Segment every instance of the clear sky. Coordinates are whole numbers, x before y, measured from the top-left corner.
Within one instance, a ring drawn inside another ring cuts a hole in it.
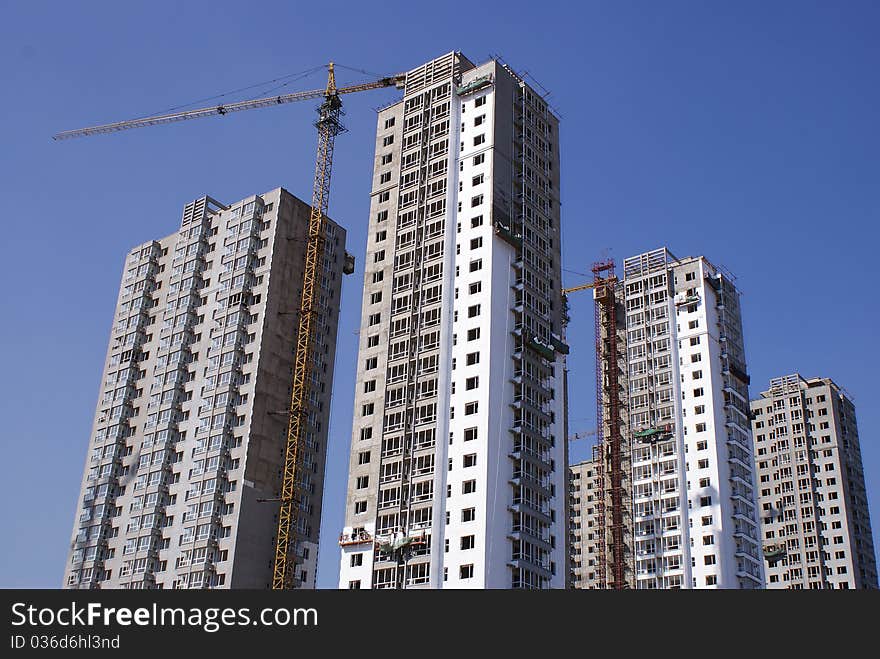
[[[776,375],[831,376],[855,399],[875,536],[880,542],[880,461],[878,395],[878,212],[880,208],[880,38],[880,4],[874,2],[746,1],[469,2],[428,7],[422,3],[85,1],[0,0],[0,197],[4,205],[0,336],[3,476],[0,480],[0,587],[60,587],[124,256],[130,246],[175,232],[183,204],[206,193],[227,202],[282,186],[309,200],[315,148],[314,103],[305,103],[58,143],[49,136],[62,130],[140,116],[321,65],[329,60],[379,74],[406,70],[455,49],[477,62],[496,54],[552,91],[548,100],[561,115],[563,268],[583,273],[602,255],[619,259],[664,245],[678,256],[703,254],[739,276],[753,397]],[[349,230],[349,250],[358,257],[358,271],[344,283],[318,584],[335,588],[349,442],[376,108],[395,99],[394,91],[380,90],[345,97],[349,132],[338,139],[329,214]],[[572,296],[570,387],[572,432],[595,427],[592,296]],[[283,91],[323,87],[321,72],[286,86]],[[340,84],[369,79],[368,75],[341,69]],[[584,440],[574,444],[574,458],[587,455]],[[566,286],[584,281],[570,271]]]

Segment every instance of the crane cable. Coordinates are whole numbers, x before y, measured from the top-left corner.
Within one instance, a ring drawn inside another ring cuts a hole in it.
[[[169,113],[199,104],[218,99],[275,83],[284,80],[285,82],[265,91],[264,94],[268,94],[272,91],[286,86],[293,82],[300,80],[326,68],[326,65],[321,65],[307,70],[282,76],[277,78],[221,93],[216,95],[195,100],[191,102],[179,105],[157,112],[146,114],[140,117],[134,117],[135,120],[163,114]]]

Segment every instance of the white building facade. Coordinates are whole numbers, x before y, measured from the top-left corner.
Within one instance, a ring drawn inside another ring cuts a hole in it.
[[[749,398],[738,293],[729,276],[702,257],[677,260],[664,248],[624,260],[630,428],[632,443],[633,525],[637,588],[762,588],[764,581],[760,549],[749,413]]]
[[[540,95],[505,65],[495,60],[476,66],[459,53],[449,53],[407,73],[404,100],[379,111],[345,526],[341,535],[340,588],[563,588],[565,583],[566,469],[565,347],[561,298],[558,122]]]

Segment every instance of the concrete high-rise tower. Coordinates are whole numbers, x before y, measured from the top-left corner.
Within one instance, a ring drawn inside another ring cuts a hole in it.
[[[559,124],[541,94],[498,59],[477,66],[458,53],[448,53],[407,73],[403,100],[379,111],[369,226],[347,504],[342,534],[341,588],[564,588],[566,572],[566,452],[565,353],[560,275]]]
[[[185,205],[179,232],[134,248],[126,258],[82,484],[65,579],[69,588],[265,588],[271,583],[281,472],[288,421],[297,312],[303,276],[309,206],[280,188],[226,206],[206,196]],[[322,492],[342,274],[353,266],[345,250],[345,230],[328,220],[311,393],[312,408],[303,456],[302,502],[295,533],[298,557],[295,586],[314,588]]]
[[[772,379],[768,390],[751,402],[767,587],[795,589],[875,589],[879,586],[854,404],[844,390],[827,378],[806,379],[794,374]]]
[[[664,248],[624,260],[624,301],[626,312],[629,429],[632,455],[633,527],[636,588],[759,588],[763,586],[749,413],[749,397],[738,292],[728,275],[701,256],[677,260]]]
[[[598,468],[600,456],[596,455],[590,459],[570,465],[569,502],[570,528],[569,533],[569,588],[582,589],[594,589],[605,588],[607,581],[600,572],[599,543],[606,542],[606,535],[603,530],[605,523],[598,511],[598,502],[603,490]]]

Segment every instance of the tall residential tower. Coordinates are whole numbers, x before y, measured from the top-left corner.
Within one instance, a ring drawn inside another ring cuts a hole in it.
[[[309,206],[280,188],[226,206],[206,196],[185,205],[179,232],[134,248],[126,258],[81,489],[65,579],[69,588],[266,588],[271,581],[280,484],[290,400],[297,309],[303,277]],[[314,588],[341,281],[353,265],[345,250],[345,231],[328,220],[311,391],[312,409],[303,457],[302,499],[295,532],[297,558],[296,587]]]
[[[475,65],[459,53],[449,53],[407,73],[403,100],[379,111],[369,226],[347,503],[343,533],[340,588],[562,588],[566,577],[566,449],[565,352],[560,284],[559,123],[540,94],[499,60]]]
[[[835,588],[844,589],[878,589],[878,579],[854,404],[848,395],[829,378],[806,379],[794,374],[772,379],[769,389],[751,402],[764,549],[768,588],[809,589]]]
[[[600,552],[599,543],[606,542],[605,525],[603,517],[599,513],[598,502],[603,493],[602,480],[599,476],[599,467],[600,457],[594,449],[594,456],[590,459],[570,465],[569,502],[570,526],[569,531],[569,582],[566,587],[578,589],[605,589],[607,582],[600,570]]]
[[[664,248],[624,260],[624,299],[626,311],[629,428],[632,455],[633,525],[637,588],[759,588],[763,586],[749,413],[749,398],[738,291],[727,274],[702,256],[677,260]]]

